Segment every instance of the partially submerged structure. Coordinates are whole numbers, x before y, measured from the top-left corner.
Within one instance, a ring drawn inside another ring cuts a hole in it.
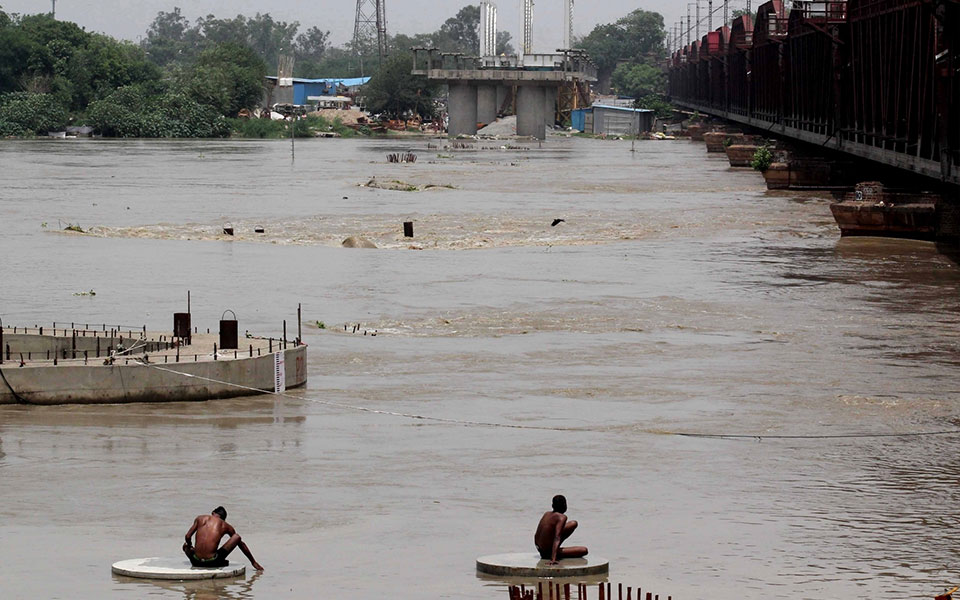
[[[74,324],[69,327],[0,327],[0,404],[98,404],[208,400],[282,391],[306,384],[306,347],[299,338],[290,342],[285,335],[279,338],[247,337],[239,344],[236,319],[222,320],[219,334],[191,333],[187,317],[185,331],[182,322],[175,320],[174,334],[146,332],[146,328],[136,330]]]
[[[591,134],[606,135],[637,136],[641,134],[650,132],[653,128],[655,112],[648,109],[602,104],[595,104],[588,108],[573,110],[571,118],[571,127],[578,131]]]

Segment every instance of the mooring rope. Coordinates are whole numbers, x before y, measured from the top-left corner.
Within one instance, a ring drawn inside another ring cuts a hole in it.
[[[10,391],[14,398],[19,404],[23,404],[27,405],[31,403],[16,392],[5,376],[1,367],[0,370],[0,378],[2,378],[7,387]]]
[[[894,432],[880,433],[856,433],[789,435],[768,434],[724,434],[677,432],[666,432],[667,434],[684,437],[715,439],[755,439],[759,441],[766,439],[795,439],[800,440],[811,439],[844,439],[877,438],[914,437],[960,435],[960,429],[940,430],[934,431],[898,433]]]
[[[562,427],[535,425],[527,425],[456,419],[384,410],[361,406],[309,398],[263,389],[182,372],[137,360],[134,364],[153,368],[161,371],[264,394],[269,394],[296,400],[302,400],[330,407],[359,412],[417,420],[464,426],[546,431],[604,433],[609,428],[593,427]],[[754,439],[760,442],[764,439],[795,440],[884,438],[960,435],[960,429],[932,431],[897,433],[893,432],[795,435],[759,434],[725,434],[670,431],[645,431],[648,433],[692,438],[737,440],[742,439]]]
[[[453,419],[433,416],[382,410],[373,408],[316,399],[306,398],[272,390],[267,390],[174,370],[150,363],[137,360],[136,365],[149,367],[162,371],[210,382],[234,387],[263,394],[269,394],[296,400],[306,400],[313,403],[341,409],[402,418],[435,422],[454,425],[484,427],[532,430],[582,432],[593,431],[589,428],[570,428],[514,424]]]

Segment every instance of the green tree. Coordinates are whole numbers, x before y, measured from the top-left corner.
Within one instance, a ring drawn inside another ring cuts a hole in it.
[[[251,48],[231,42],[225,42],[204,50],[199,56],[195,67],[183,73],[183,86],[199,102],[215,109],[222,115],[234,116],[242,109],[255,107],[262,100],[266,70],[266,66],[263,61]]]
[[[367,108],[371,113],[380,113],[392,118],[403,118],[413,114],[430,119],[434,113],[434,96],[437,88],[424,77],[411,75],[412,56],[408,53],[398,53],[389,57],[382,66],[363,89],[363,93],[366,98]]]
[[[150,25],[142,44],[143,49],[153,62],[161,67],[186,60],[192,60],[195,55],[197,44],[192,42],[197,42],[197,32],[191,29],[190,22],[182,15],[179,7],[175,7],[172,12],[159,12],[154,20]]]
[[[68,114],[65,107],[52,95],[39,93],[15,92],[0,95],[0,135],[45,134],[49,131],[59,131],[68,123]]]
[[[516,52],[511,42],[512,40],[512,35],[506,31],[498,31],[496,35],[496,55],[504,55],[502,54],[510,55],[515,54]]]
[[[663,18],[659,13],[637,9],[613,23],[597,25],[591,33],[576,42],[576,47],[586,50],[598,67],[598,77],[601,89],[607,89],[614,70],[620,62],[641,63],[655,63],[665,57],[665,32]]]
[[[615,68],[611,80],[611,86],[617,93],[637,99],[653,94],[663,94],[666,90],[666,74],[662,68],[645,64],[622,63]]]
[[[479,5],[467,5],[460,9],[456,15],[446,20],[437,33],[435,41],[438,48],[448,52],[460,52],[470,55],[477,55],[479,51],[479,38],[480,10]]]
[[[315,26],[310,28],[305,32],[297,36],[296,41],[296,55],[298,60],[304,59],[316,62],[322,60],[324,54],[329,47],[329,31],[323,31]]]

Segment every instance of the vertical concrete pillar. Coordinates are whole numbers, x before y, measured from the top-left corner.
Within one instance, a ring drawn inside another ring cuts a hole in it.
[[[497,117],[498,106],[496,101],[497,97],[497,90],[496,86],[490,85],[479,85],[477,88],[477,121],[481,123],[488,124],[493,123]]]
[[[503,106],[506,101],[508,96],[511,92],[510,87],[506,86],[497,86],[496,91],[496,98],[497,110],[499,111]]]
[[[546,138],[544,110],[545,104],[545,88],[533,85],[520,85],[517,90],[517,134],[521,136],[530,136],[542,140]]]
[[[555,87],[544,87],[544,113],[545,125],[552,128],[556,122],[556,117],[557,105],[559,98],[559,90]]]
[[[455,137],[459,135],[475,135],[477,131],[477,91],[476,86],[465,83],[451,83],[449,87],[448,102],[448,115],[449,119],[448,130],[449,137]]]

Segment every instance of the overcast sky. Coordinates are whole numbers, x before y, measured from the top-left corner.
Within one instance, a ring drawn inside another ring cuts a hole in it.
[[[315,25],[331,32],[331,41],[337,46],[352,38],[356,0],[273,0],[269,3],[245,0],[57,0],[57,17],[77,23],[84,28],[135,41],[144,33],[159,11],[171,11],[176,5],[191,22],[199,16],[210,14],[223,18],[242,14],[251,16],[259,12],[270,13],[275,20],[300,22],[302,29]],[[673,25],[687,14],[687,2],[680,0],[576,0],[574,29],[577,35],[587,34],[597,23],[609,23],[637,8],[659,12],[664,16],[668,31],[672,31]],[[410,33],[432,32],[470,0],[386,0],[388,33]],[[534,51],[539,52],[552,52],[562,44],[562,0],[536,0],[534,15]],[[498,29],[509,31],[515,39],[519,38],[521,0],[498,0]],[[0,6],[5,12],[22,13],[50,12],[51,0],[0,0]],[[723,0],[714,0],[715,27],[719,26]],[[707,0],[700,0],[704,32],[706,28]],[[745,7],[745,0],[730,0],[730,10]],[[754,0],[754,9],[763,0]]]

